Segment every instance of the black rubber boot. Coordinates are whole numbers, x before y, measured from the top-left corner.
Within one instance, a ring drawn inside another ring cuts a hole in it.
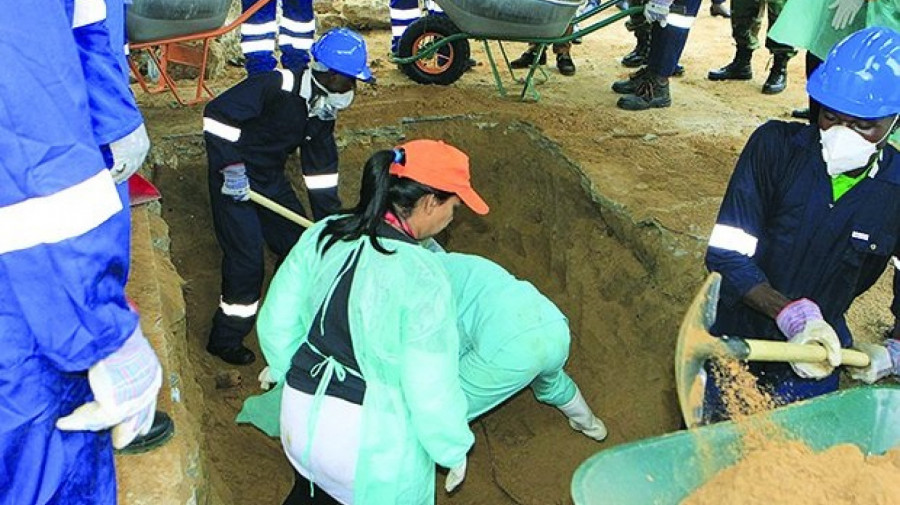
[[[710,5],[710,15],[713,17],[720,16],[724,18],[731,18],[731,10],[724,2],[720,3],[715,3],[715,2]]]
[[[799,119],[809,120],[811,116],[810,108],[803,108],[801,109],[794,109],[791,113],[791,117]]]
[[[782,92],[786,88],[787,82],[787,66],[789,59],[788,55],[780,54],[774,55],[774,62],[770,70],[769,76],[763,85],[762,90],[762,94],[777,94]]]
[[[739,48],[736,53],[734,60],[727,65],[717,70],[710,71],[708,74],[708,79],[713,81],[734,80],[748,80],[752,79],[752,69],[751,64],[752,50]]]
[[[650,49],[651,36],[649,30],[643,29],[639,29],[634,32],[637,39],[637,43],[634,49],[623,57],[621,61],[622,65],[629,68],[635,68],[640,67],[646,64]]]
[[[631,74],[630,74],[628,79],[626,79],[614,82],[611,89],[616,93],[626,95],[635,93],[640,84],[649,76],[649,71],[647,67],[643,67]]]
[[[528,50],[522,54],[519,58],[510,62],[510,67],[514,69],[523,69],[528,68],[532,65],[534,61],[536,56],[535,52]],[[540,56],[539,64],[544,65],[546,64],[546,50]]]
[[[147,452],[156,449],[173,437],[175,430],[174,423],[170,417],[165,412],[159,411],[155,411],[154,419],[150,429],[147,434],[138,436],[128,445],[121,449],[114,451],[119,454],[135,454]]]
[[[236,365],[248,365],[254,362],[256,358],[255,353],[251,350],[240,344],[239,346],[226,348],[214,348],[207,345],[207,351],[211,354],[218,357],[229,364]]]
[[[566,53],[562,54],[556,54],[556,65],[558,70],[562,75],[566,76],[570,76],[576,74],[576,68],[570,54]]]
[[[635,111],[644,110],[652,108],[660,108],[669,107],[671,103],[668,78],[661,77],[654,75],[648,73],[647,77],[643,79],[633,94],[629,94],[619,98],[617,102],[617,107],[626,110]]]

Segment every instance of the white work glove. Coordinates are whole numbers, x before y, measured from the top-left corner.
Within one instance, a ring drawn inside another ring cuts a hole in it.
[[[855,348],[869,356],[870,362],[869,366],[861,368],[855,367],[848,367],[849,374],[854,379],[859,380],[867,384],[871,384],[889,375],[900,373],[900,341],[893,339],[886,340],[886,345],[881,345],[866,343],[857,343]]]
[[[840,342],[833,328],[825,321],[818,306],[811,300],[804,298],[793,301],[785,306],[776,318],[777,326],[787,338],[788,342],[796,344],[818,344],[823,346],[827,353],[827,361],[822,363],[791,363],[792,368],[800,377],[810,379],[819,379],[829,376],[833,371],[835,367],[840,365],[842,359]]]
[[[112,176],[117,185],[124,182],[142,166],[150,147],[150,142],[143,122],[139,127],[124,137],[109,144],[109,148],[112,154],[113,160],[113,166],[110,170]]]
[[[673,3],[673,0],[650,0],[645,4],[644,11],[644,15],[649,23],[658,22],[661,27],[665,27],[667,24],[667,17],[670,11],[671,4]]]
[[[224,180],[221,190],[222,194],[232,197],[236,201],[245,201],[249,200],[249,195],[250,187],[249,180],[246,174],[246,166],[242,163],[237,163],[225,167],[221,170]]]
[[[161,368],[156,355],[138,327],[120,348],[91,367],[88,372],[88,380],[95,399],[77,408],[69,415],[57,420],[56,425],[62,431],[99,431],[112,428],[112,445],[118,449],[125,447],[136,437],[148,433],[154,418],[157,396],[162,381]]]
[[[266,391],[272,388],[277,382],[272,378],[270,371],[269,366],[265,366],[262,370],[258,376],[258,380],[260,384],[261,389],[266,390]]]
[[[445,482],[445,490],[449,493],[455,490],[463,481],[465,477],[467,460],[465,458],[461,464],[449,470]]]
[[[836,30],[841,30],[849,26],[864,4],[864,0],[835,0],[829,5],[829,9],[836,10],[832,22],[832,27]]]

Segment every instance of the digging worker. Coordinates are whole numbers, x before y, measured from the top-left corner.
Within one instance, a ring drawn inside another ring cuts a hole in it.
[[[833,48],[824,63],[810,76],[807,92],[823,106],[816,125],[771,121],[756,129],[739,158],[710,237],[706,260],[708,268],[724,276],[713,334],[820,344],[828,351],[828,362],[818,364],[749,363],[750,370],[764,389],[773,392],[776,402],[791,402],[837,390],[841,348],[853,343],[844,315],[853,300],[868,289],[880,277],[892,255],[900,255],[900,160],[897,150],[886,142],[889,134],[897,129],[900,112],[900,33],[886,28],[866,28],[849,36]],[[719,387],[709,373],[704,416],[708,422],[724,419]],[[896,363],[879,359],[867,370],[856,371],[874,378],[896,368]],[[895,282],[892,312],[900,316],[900,283]],[[896,341],[888,347],[896,359]],[[894,338],[900,337],[900,327],[894,327]]]
[[[338,155],[334,134],[336,114],[352,103],[357,80],[372,81],[372,75],[367,63],[366,45],[360,34],[345,28],[336,28],[323,35],[311,48],[313,61],[308,68],[293,70],[281,69],[247,78],[206,105],[203,122],[209,169],[208,180],[215,232],[223,254],[220,305],[214,316],[207,350],[228,363],[242,365],[254,362],[255,354],[241,343],[254,324],[264,276],[264,241],[279,258],[285,256],[298,239],[302,230],[299,226],[267,210],[256,207],[248,201],[251,189],[302,215],[303,209],[284,172],[288,156],[299,147],[302,170],[314,219],[318,220],[338,210]]]
[[[571,427],[598,441],[604,440],[608,432],[602,421],[594,415],[575,383],[563,370],[569,354],[570,334],[567,319],[555,304],[528,282],[518,279],[496,263],[478,256],[456,253],[436,253],[448,274],[457,309],[457,323],[460,339],[460,358],[459,369],[461,384],[468,403],[468,419],[472,420],[492,409],[530,384],[537,400],[558,408],[568,419]]]
[[[456,207],[463,203],[479,215],[490,210],[470,184],[468,155],[441,141],[422,139],[373,154],[364,166],[359,203],[350,211],[317,224],[304,235],[274,276],[260,316],[258,334],[274,383],[284,383],[281,412],[281,437],[288,459],[302,476],[314,482],[340,503],[362,505],[434,503],[435,463],[451,469],[446,482],[448,492],[464,480],[467,454],[474,440],[466,419],[467,403],[459,384],[457,327],[449,280],[437,257],[418,243],[440,232],[452,221]]]
[[[29,2],[9,2],[0,18],[0,56],[5,65],[0,77],[0,270],[0,467],[0,505],[36,504],[112,505],[117,502],[113,447],[123,447],[150,427],[162,378],[159,361],[139,327],[137,314],[129,308],[124,289],[129,267],[129,217],[95,139],[86,83],[72,27],[85,20],[102,24],[104,17],[103,3],[50,0],[37,8]]]

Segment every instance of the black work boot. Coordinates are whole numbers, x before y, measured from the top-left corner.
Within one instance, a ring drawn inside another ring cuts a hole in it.
[[[556,55],[556,65],[560,73],[565,76],[570,76],[576,74],[576,68],[572,59],[569,53],[562,53]]]
[[[752,79],[752,69],[751,64],[752,50],[739,48],[737,51],[733,61],[727,65],[717,70],[713,70],[708,73],[708,79],[713,81],[734,80],[748,80]]]
[[[774,62],[770,70],[769,76],[763,85],[762,90],[762,94],[776,94],[780,93],[786,88],[787,82],[787,65],[789,60],[789,56],[782,54],[778,54],[774,56]]]
[[[629,94],[619,98],[617,102],[617,107],[626,110],[635,111],[653,108],[660,108],[669,107],[671,103],[668,78],[664,77],[660,77],[648,72],[648,74],[639,85],[633,94]]]
[[[527,50],[517,59],[510,62],[510,67],[514,69],[522,69],[529,68],[534,63],[536,56],[535,52],[531,50]],[[540,55],[539,64],[542,65],[546,65],[546,50]]]
[[[650,30],[640,29],[635,32],[637,43],[634,49],[623,57],[621,61],[622,65],[629,68],[635,68],[640,67],[646,64],[650,49],[651,41]]]
[[[138,436],[124,448],[115,450],[117,454],[136,454],[150,451],[161,446],[173,437],[175,430],[174,423],[170,416],[164,412],[156,410],[153,421],[148,433]]]
[[[616,93],[621,94],[633,94],[644,80],[648,77],[650,73],[647,67],[643,67],[628,76],[630,78],[614,82],[611,89]]]

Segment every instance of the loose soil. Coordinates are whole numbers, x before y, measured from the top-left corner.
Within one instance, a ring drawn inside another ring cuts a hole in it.
[[[450,497],[438,491],[438,504],[554,505],[570,503],[569,482],[576,465],[599,449],[679,429],[680,422],[672,375],[674,343],[682,313],[702,278],[703,246],[737,155],[753,128],[770,117],[785,118],[791,109],[806,104],[801,59],[791,62],[789,90],[775,97],[760,94],[768,55],[757,51],[752,82],[716,83],[705,80],[706,71],[729,62],[733,54],[729,22],[703,13],[693,29],[682,61],[688,75],[672,80],[673,107],[640,113],[618,111],[610,84],[628,73],[617,62],[633,45],[633,38],[621,24],[594,33],[572,49],[579,73],[568,79],[551,70],[538,104],[497,96],[484,53],[473,44],[473,54],[482,63],[451,87],[416,86],[387,62],[389,32],[366,32],[378,79],[378,87],[360,86],[355,104],[337,120],[341,151],[342,199],[352,204],[358,171],[368,153],[409,137],[445,138],[471,154],[476,187],[482,188],[493,211],[484,220],[462,213],[441,239],[449,248],[489,256],[546,292],[569,315],[574,335],[568,369],[611,432],[608,441],[598,444],[572,431],[559,413],[523,393],[472,424],[477,437],[464,487]],[[232,422],[245,397],[257,393],[256,378],[261,362],[229,372],[227,384],[216,378],[231,368],[203,351],[218,297],[220,253],[211,229],[201,132],[202,107],[174,108],[168,95],[149,95],[137,92],[154,144],[154,180],[163,192],[163,216],[171,227],[173,261],[185,282],[190,358],[206,399],[203,429],[215,494],[225,505],[278,504],[290,488],[291,472],[278,442],[249,427]],[[854,308],[853,323],[861,335],[874,335],[890,325],[888,278]],[[219,92],[243,77],[241,69],[229,68],[210,85]],[[508,43],[507,50],[515,55],[525,46]],[[186,81],[183,93],[194,92]],[[256,347],[255,334],[247,342]]]

